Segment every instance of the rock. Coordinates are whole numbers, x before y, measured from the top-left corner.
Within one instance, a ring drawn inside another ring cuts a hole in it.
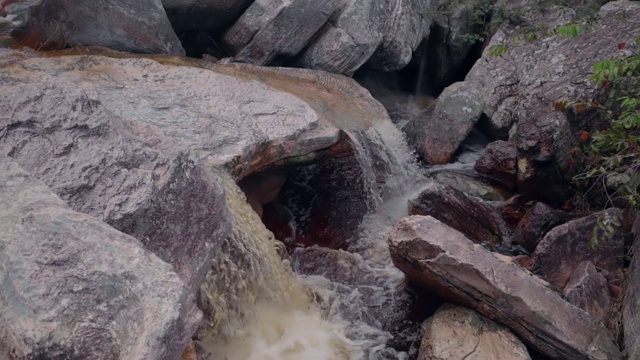
[[[416,199],[409,201],[409,215],[431,215],[451,227],[463,233],[470,239],[476,243],[481,244],[493,249],[507,247],[510,243],[510,235],[506,225],[496,210],[490,206],[469,197],[452,187],[439,185],[433,185],[425,189]]]
[[[360,0],[347,3],[344,9],[331,22],[327,23],[322,32],[300,55],[294,63],[301,67],[322,70],[342,74],[351,75],[369,59],[382,41],[384,34],[386,17],[390,11],[391,1],[367,0]]]
[[[528,251],[533,252],[538,244],[549,230],[568,221],[570,218],[569,214],[559,210],[554,209],[545,204],[538,202],[529,209],[518,224],[515,231],[513,239],[515,243],[520,245]]]
[[[204,31],[224,27],[237,18],[241,13],[245,9],[251,4],[252,0],[210,0],[206,1],[196,0],[161,0],[162,4],[173,27],[177,31],[195,31],[199,30]]]
[[[0,159],[0,201],[3,205],[0,209],[0,262],[2,266],[0,273],[0,315],[0,359],[72,358],[117,359],[177,359],[197,327],[201,316],[194,303],[187,300],[190,293],[171,266],[143,248],[139,241],[114,229],[94,217],[73,211],[48,188],[3,155]]]
[[[90,1],[79,2],[67,0],[27,0],[29,1],[11,2],[5,7],[9,14],[15,17],[14,23],[18,25],[10,34],[22,46],[27,46],[40,50],[47,50],[86,45],[104,46],[118,50],[142,53],[162,53],[183,55],[184,51],[167,17],[160,0],[142,0],[138,1],[114,0],[107,3]]]
[[[517,166],[516,168],[517,150],[513,142],[501,141],[500,140],[491,143],[486,147],[482,155],[477,161],[474,168],[477,172],[492,181],[512,191],[515,187]]]
[[[419,156],[430,164],[444,164],[448,162],[481,116],[483,109],[480,92],[463,82],[448,86],[427,110],[405,125],[403,129],[407,136],[409,143],[415,147]]]
[[[332,14],[341,7],[342,2],[338,0],[317,1],[313,0],[273,1],[259,1],[253,3],[241,17],[224,36],[225,43],[233,51],[235,61],[260,65],[269,64],[277,58],[292,58],[304,49],[314,35],[327,21]]]
[[[623,306],[623,319],[624,341],[625,348],[628,354],[628,359],[636,359],[640,358],[640,256],[637,255],[640,254],[640,215],[638,215],[635,220],[633,232],[634,234],[634,241],[632,250],[634,255],[629,270]]]
[[[554,228],[547,233],[537,246],[532,256],[532,271],[545,279],[560,289],[564,288],[569,279],[583,261],[591,261],[597,268],[609,271],[614,271],[623,266],[624,258],[624,233],[621,225],[622,213],[619,209],[610,209],[582,218],[576,219]],[[610,228],[605,232],[603,228]]]
[[[484,111],[497,137],[503,138],[511,124],[518,123],[513,139],[518,149],[518,166],[517,185],[520,192],[551,204],[561,204],[572,194],[567,184],[573,174],[568,165],[571,149],[579,144],[578,131],[582,129],[592,130],[598,122],[593,120],[594,110],[561,112],[554,110],[553,101],[562,99],[575,100],[600,98],[603,94],[601,89],[588,80],[597,61],[614,57],[617,49],[614,45],[620,42],[633,43],[632,35],[640,30],[640,3],[629,1],[614,1],[606,4],[600,11],[600,19],[592,24],[579,36],[572,38],[560,35],[542,36],[533,41],[517,41],[521,33],[516,26],[506,24],[493,36],[482,57],[474,66],[465,80],[483,91],[482,97],[486,106]],[[576,12],[551,6],[545,11],[522,11],[529,24],[544,24],[545,28],[552,29],[573,19]],[[492,46],[508,44],[506,51],[499,57],[489,55]]]
[[[566,300],[585,311],[595,318],[604,322],[611,302],[611,298],[605,277],[597,271],[593,263],[586,261],[580,264],[573,273],[563,291]]]
[[[491,359],[517,360],[531,359],[524,344],[506,328],[484,317],[472,310],[447,304],[438,309],[436,313],[423,324],[422,331],[422,340],[418,360],[451,360],[474,359],[478,360]]]
[[[433,177],[435,181],[443,185],[449,186],[454,188],[469,196],[476,197],[486,201],[505,201],[505,194],[499,190],[487,184],[479,179],[475,176],[453,170],[449,171],[445,170],[436,173]]]
[[[382,42],[367,63],[368,66],[376,70],[385,71],[394,71],[399,70],[406,66],[411,59],[412,55],[422,40],[428,36],[432,20],[430,7],[433,3],[429,0],[396,0],[391,2],[391,10],[386,25]]]
[[[482,247],[474,244],[461,233],[443,224],[432,217],[410,216],[400,221],[389,236],[389,244],[393,263],[411,279],[450,300],[474,309],[483,315],[509,328],[527,344],[551,358],[574,359],[621,359],[621,354],[608,330],[601,323],[563,299],[542,280],[512,263],[504,262]]]

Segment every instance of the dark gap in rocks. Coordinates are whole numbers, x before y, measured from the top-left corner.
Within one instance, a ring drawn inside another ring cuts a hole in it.
[[[221,33],[211,33],[203,31],[192,31],[190,32],[184,32],[178,33],[178,36],[186,53],[187,57],[202,59],[204,55],[212,56],[218,59],[233,56],[224,45],[221,39]]]

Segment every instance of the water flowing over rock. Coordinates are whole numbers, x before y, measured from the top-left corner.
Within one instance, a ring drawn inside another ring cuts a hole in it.
[[[567,301],[584,310],[595,318],[604,322],[611,302],[611,297],[606,279],[602,274],[598,273],[593,263],[587,261],[580,264],[576,269],[568,281],[563,291],[563,293]]]
[[[550,203],[561,204],[570,194],[566,182],[571,173],[567,163],[570,157],[570,150],[580,143],[576,133],[581,129],[591,130],[597,122],[593,121],[593,111],[567,113],[554,110],[553,101],[565,99],[586,101],[599,98],[602,94],[601,90],[588,80],[596,61],[615,57],[618,50],[616,44],[620,42],[633,43],[633,34],[640,30],[640,3],[633,1],[612,1],[603,6],[599,14],[600,19],[592,24],[581,34],[574,38],[559,35],[543,36],[533,41],[520,41],[516,38],[521,34],[516,27],[505,25],[493,36],[481,59],[475,63],[465,82],[483,90],[482,97],[486,106],[483,112],[487,115],[497,137],[502,138],[513,123],[518,123],[513,139],[518,149],[518,165],[517,184],[519,191]],[[572,20],[575,12],[554,7],[541,11],[524,12],[531,24],[544,24],[545,28],[552,30],[556,27]],[[494,46],[507,44],[506,51],[500,56],[490,56],[490,49]]]
[[[349,360],[354,350],[345,340],[342,325],[328,322],[322,318],[320,311],[315,308],[309,293],[296,278],[287,262],[283,262],[276,248],[277,242],[271,232],[266,229],[259,217],[246,201],[245,196],[228,175],[220,173],[225,185],[225,192],[232,220],[232,233],[223,243],[219,251],[214,254],[213,264],[200,290],[199,304],[205,315],[204,321],[196,336],[198,346],[205,359],[219,359],[240,360],[257,358],[275,360],[318,358]]]
[[[225,26],[238,17],[243,10],[251,4],[252,0],[209,0],[205,1],[199,0],[161,0],[162,4],[173,27],[177,31],[187,31],[200,30],[205,31]]]
[[[480,118],[483,108],[480,91],[462,82],[447,87],[431,106],[424,112],[404,126],[403,130],[407,135],[409,142],[417,149],[417,153],[429,164],[444,164],[448,162]]]
[[[465,359],[474,360],[494,359],[515,360],[531,360],[525,345],[507,329],[484,317],[472,310],[447,304],[445,304],[430,318],[424,324],[422,330],[422,342],[418,360],[461,360]]]
[[[73,358],[130,359],[177,359],[200,321],[201,315],[193,302],[189,301],[190,292],[169,265],[142,247],[139,241],[114,229],[96,218],[73,211],[48,188],[3,155],[0,159],[0,201],[3,205],[0,210],[0,281],[3,285],[0,292],[0,359]]]
[[[462,232],[470,239],[478,244],[482,244],[492,249],[509,247],[510,241],[510,235],[509,230],[497,211],[492,207],[470,197],[452,187],[437,185],[433,185],[422,191],[418,197],[409,203],[409,215],[429,215],[436,218],[455,229]]]
[[[485,316],[506,326],[532,347],[553,358],[574,359],[621,359],[621,355],[611,335],[603,324],[561,298],[559,294],[550,289],[547,283],[512,263],[505,262],[482,247],[473,243],[462,234],[431,217],[411,216],[400,221],[388,238],[393,261],[409,278],[446,298],[474,309]]]
[[[630,359],[640,358],[640,256],[637,255],[640,254],[640,215],[638,215],[635,220],[633,232],[634,232],[634,241],[632,250],[634,255],[632,259],[628,277],[623,307],[623,323],[625,348]]]
[[[613,272],[622,267],[624,260],[624,232],[622,226],[622,212],[618,209],[610,209],[582,218],[570,221],[554,228],[545,235],[536,248],[532,256],[532,271],[541,276],[561,290],[582,261],[590,261],[598,268]]]
[[[114,0],[107,3],[103,2],[85,1],[80,2],[67,0],[29,0],[16,2],[10,1],[4,7],[10,15],[14,16],[14,23],[18,25],[11,34],[20,44],[40,50],[61,49],[67,47],[90,45],[104,46],[118,50],[142,53],[162,53],[183,55],[184,51],[159,0],[142,0],[136,1]]]

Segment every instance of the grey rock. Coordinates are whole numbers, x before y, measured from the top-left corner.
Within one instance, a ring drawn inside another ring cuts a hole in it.
[[[561,290],[580,264],[584,261],[590,261],[598,268],[613,272],[622,267],[624,260],[624,232],[622,226],[622,212],[618,209],[609,209],[583,218],[576,219],[551,229],[538,244],[532,256],[532,271],[556,286]]]
[[[143,248],[139,241],[114,229],[94,217],[73,211],[48,188],[3,155],[0,159],[0,219],[0,284],[0,358],[5,359],[162,359],[173,360],[179,357],[201,319],[200,311],[188,300],[190,293],[171,266]]]
[[[637,255],[640,254],[640,215],[636,215],[633,231],[634,235],[633,252],[633,256],[629,270],[623,306],[623,324],[625,348],[630,359],[635,359],[640,358],[640,256]]]
[[[592,24],[584,33],[574,38],[557,35],[542,37],[534,41],[517,41],[520,32],[516,26],[506,24],[493,36],[484,53],[466,77],[466,81],[483,90],[482,95],[486,106],[484,110],[490,121],[497,137],[503,138],[514,121],[518,126],[513,138],[518,149],[518,189],[523,193],[549,203],[560,204],[571,195],[566,182],[573,176],[567,164],[570,157],[570,150],[578,144],[577,132],[581,129],[591,129],[596,124],[592,120],[593,110],[574,114],[570,122],[565,112],[555,111],[552,102],[559,99],[596,99],[603,95],[602,90],[588,80],[594,64],[599,60],[612,58],[617,50],[615,46],[618,42],[633,43],[632,35],[640,30],[640,3],[631,1],[616,1],[605,4],[600,12],[600,19]],[[551,7],[544,11],[534,11],[531,2],[526,2],[533,10],[523,12],[531,24],[543,24],[549,30],[574,19],[575,11],[565,8]],[[501,56],[491,57],[488,50],[499,44],[507,44],[507,49]]]
[[[295,64],[306,68],[317,69],[342,74],[351,75],[369,59],[382,41],[384,34],[386,17],[390,11],[391,0],[351,0],[336,17],[325,26],[321,33],[304,51],[296,60]]]
[[[563,291],[566,300],[574,305],[584,310],[592,316],[597,319],[604,322],[608,312],[611,301],[611,297],[606,278],[597,271],[593,263],[587,261],[581,263],[573,273]]]
[[[108,2],[57,0],[28,0],[17,2],[12,2],[5,7],[9,14],[15,17],[14,22],[17,26],[10,34],[19,44],[37,49],[47,50],[86,45],[104,46],[118,50],[142,53],[163,53],[183,55],[184,51],[167,17],[160,0],[142,0],[138,1],[116,0]]]
[[[465,359],[472,360],[496,359],[513,360],[527,360],[531,359],[524,344],[506,328],[484,317],[473,310],[446,304],[438,309],[436,313],[423,324],[422,331],[422,340],[418,360],[461,360]]]
[[[506,194],[486,183],[477,177],[463,172],[451,171],[441,171],[433,176],[434,180],[439,183],[456,189],[468,196],[475,197],[487,201],[502,201],[506,200],[505,196]]]
[[[416,148],[418,155],[430,164],[443,164],[449,162],[452,156],[480,118],[484,107],[480,91],[464,81],[448,86],[427,110],[405,125],[403,129],[410,143]]]
[[[504,221],[496,209],[468,196],[452,187],[439,185],[432,185],[420,193],[417,198],[409,202],[409,215],[429,215],[463,233],[470,239],[476,243],[484,245],[492,249],[505,248],[510,244],[510,233]]]
[[[411,216],[400,220],[388,238],[393,262],[413,281],[424,286],[446,298],[473,309],[485,316],[509,328],[527,344],[551,358],[574,359],[599,359],[606,360],[621,359],[621,354],[608,330],[601,323],[563,299],[542,280],[512,263],[506,262],[480,246],[475,244],[461,233],[428,216]]]
[[[526,212],[518,224],[514,234],[514,242],[520,245],[530,252],[534,252],[535,248],[547,233],[550,230],[568,221],[570,218],[569,214],[559,210],[556,210],[543,203],[536,203]]]
[[[432,20],[430,8],[432,5],[432,0],[392,0],[391,10],[386,25],[382,42],[378,48],[367,63],[368,66],[374,69],[384,71],[396,71],[406,66],[411,59],[412,55],[422,40],[428,36]]]
[[[209,0],[205,1],[199,0],[161,0],[162,4],[173,27],[177,31],[195,31],[199,30],[204,31],[224,27],[237,18],[252,2],[252,0]]]
[[[298,0],[286,1],[282,0],[266,3],[258,1],[252,4],[224,37],[226,43],[235,54],[234,59],[240,62],[262,65],[269,64],[278,57],[291,58],[298,54],[308,44],[312,37],[343,4],[340,0],[317,1],[313,0]]]

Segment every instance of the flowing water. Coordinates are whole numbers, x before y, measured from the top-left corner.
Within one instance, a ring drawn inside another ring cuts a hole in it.
[[[291,262],[283,260],[277,249],[277,242],[245,200],[244,195],[228,176],[223,176],[233,223],[233,233],[224,243],[204,284],[201,289],[200,306],[209,310],[203,326],[198,333],[198,345],[207,355],[207,359],[241,360],[266,359],[307,359],[311,360],[348,359],[408,359],[416,356],[420,322],[408,320],[415,299],[405,286],[403,274],[392,265],[387,244],[387,237],[396,221],[407,213],[407,200],[418,194],[427,180],[399,130],[388,120],[362,132],[348,132],[359,166],[356,172],[365,192],[366,208],[354,231],[345,238],[343,250],[314,247],[299,248],[291,253]],[[304,219],[304,206],[288,203],[286,209]],[[347,185],[345,189],[345,205],[352,190]],[[340,202],[334,205],[339,210],[344,204]],[[343,171],[337,177],[348,177]],[[292,224],[294,238],[296,224]]]

